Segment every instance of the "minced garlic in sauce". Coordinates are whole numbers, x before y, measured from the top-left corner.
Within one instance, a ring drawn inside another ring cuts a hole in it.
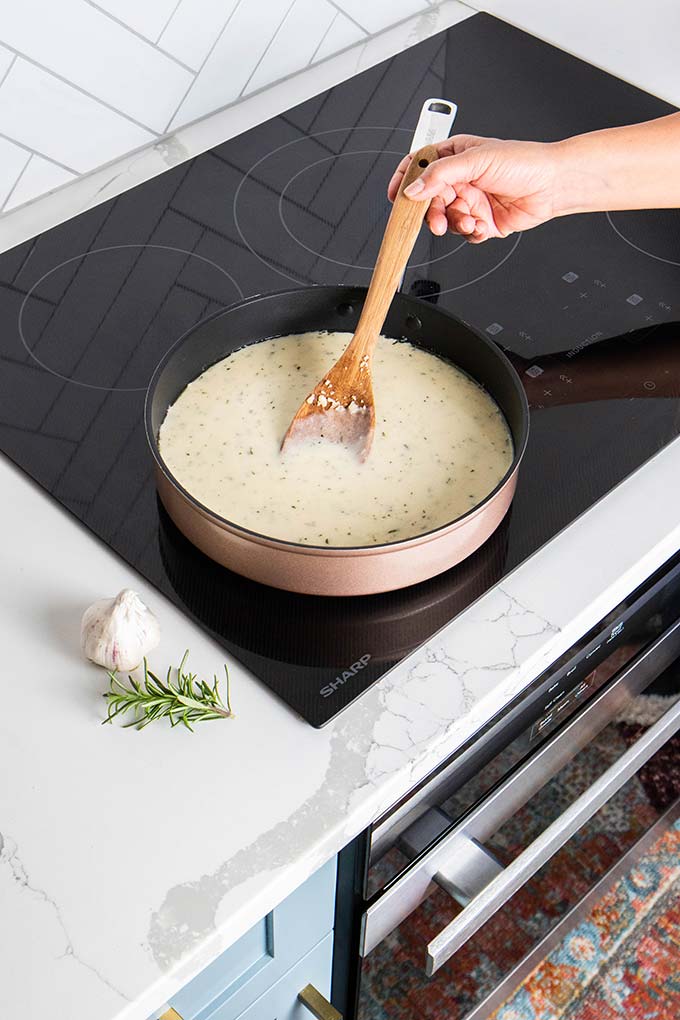
[[[490,395],[455,366],[409,343],[380,338],[372,365],[377,429],[368,459],[361,464],[355,452],[329,441],[292,443],[282,455],[280,443],[298,407],[350,341],[352,334],[319,332],[270,339],[244,347],[214,365],[188,385],[168,411],[159,434],[160,452],[173,475],[197,500],[227,520],[267,536],[305,544],[340,547],[382,544],[418,535],[451,522],[479,503],[502,479],[513,459],[512,439],[504,417]]]

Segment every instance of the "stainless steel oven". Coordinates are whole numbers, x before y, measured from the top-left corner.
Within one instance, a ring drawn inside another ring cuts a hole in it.
[[[333,1000],[347,1020],[411,1020],[425,1016],[481,1020],[493,1012],[622,869],[642,854],[652,838],[680,816],[667,783],[662,796],[654,785],[654,763],[675,753],[680,712],[680,553],[633,593],[527,688],[507,709],[392,808],[340,855]]]

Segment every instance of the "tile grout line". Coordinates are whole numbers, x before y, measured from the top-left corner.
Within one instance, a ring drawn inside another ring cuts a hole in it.
[[[166,130],[153,142],[144,143],[88,171],[79,172],[36,150],[36,154],[61,167],[74,175],[77,179],[82,180],[98,172],[119,164],[123,160],[133,155],[138,158],[153,149],[160,142],[166,142],[178,136],[183,129],[192,127],[204,120],[231,109],[247,98],[248,100],[277,85],[295,77],[306,71],[305,67],[284,76],[276,81],[255,90],[242,100],[233,100],[199,117],[178,126],[172,131]],[[418,15],[413,15],[409,18],[404,19],[394,25],[387,26],[365,39],[356,41],[347,45],[340,50],[325,57],[315,66],[320,66],[338,56],[345,54],[354,49],[358,49],[365,46],[369,42],[397,28]],[[473,14],[477,13],[476,9],[471,6],[469,1],[458,0],[459,3]],[[4,137],[25,150],[31,152],[29,148],[23,144],[0,133],[0,137]],[[237,4],[220,34],[224,33],[224,29],[240,4],[241,0]],[[14,214],[15,210],[10,210],[2,213],[0,219]],[[172,118],[176,117],[184,100],[182,100]],[[72,182],[66,182],[60,187],[65,190]],[[43,196],[36,196],[35,200],[30,200],[27,204],[40,200]],[[219,40],[219,36],[210,51],[212,51]],[[332,0],[327,0],[332,6],[336,6]],[[207,62],[210,52],[202,63]]]
[[[93,101],[115,113],[154,136],[155,141],[159,138],[160,134],[157,130],[146,125],[113,106],[108,102],[90,93],[80,86],[69,80],[59,73],[52,70],[21,51],[4,43],[5,47],[11,50],[21,59],[55,78]]]
[[[185,129],[193,126],[208,118],[233,108],[244,102],[296,77],[308,71],[308,66],[290,72],[275,80],[253,90],[248,96],[244,96],[231,100],[207,114],[197,117],[192,120],[178,125],[173,131],[166,134],[159,139],[161,142],[172,138],[179,134]],[[370,40],[366,39],[350,43],[342,49],[327,56],[315,66],[318,66],[340,55],[345,54],[354,49],[365,46]]]
[[[10,137],[2,132],[0,132],[0,138],[1,138],[13,144],[27,152],[31,155],[36,155],[44,159],[49,162],[53,163],[78,178],[82,177],[83,173],[45,154],[42,150],[34,149],[15,139]],[[85,171],[86,174],[91,171]]]
[[[170,126],[184,104],[207,62],[215,49],[236,12],[241,6],[242,0],[237,0],[225,23],[215,39],[199,68],[197,70],[194,79],[187,89],[175,110],[167,122],[164,134],[169,132]]]
[[[283,17],[270,39],[261,55],[252,70],[238,96],[237,101],[243,97],[249,84],[271,48],[275,40],[296,4],[298,0],[292,0]]]
[[[11,188],[4,201],[2,207],[2,211],[6,210],[7,205],[16,189],[27,168],[33,157],[32,152],[28,157],[23,167]]]
[[[17,59],[17,55],[15,52],[5,73],[0,80],[0,87],[2,86],[8,77]]]
[[[157,42],[152,41],[137,30],[97,4],[94,0],[85,0],[86,4],[91,7],[105,17],[121,27],[139,39],[151,48],[156,50],[181,67],[194,76],[195,71],[176,57],[159,46]]]
[[[339,16],[339,12],[336,12],[329,25],[322,37],[308,62],[307,67],[313,64],[315,58],[319,50],[328,36]]]
[[[226,111],[249,99],[305,73],[308,68],[300,68],[287,74],[252,91],[248,96],[231,100],[211,111],[186,122],[179,124],[172,131],[168,131],[158,140],[162,142],[172,138],[186,128],[192,127],[208,118]],[[370,36],[348,44],[338,51],[329,54],[315,66],[320,66],[324,63],[353,50],[363,48],[374,40],[402,26],[421,15],[412,15],[393,25],[389,25]],[[455,1],[466,8],[473,14],[478,12],[467,4],[457,0]],[[172,118],[176,117],[182,103]],[[327,1],[333,5],[331,0]]]
[[[455,0],[455,2],[469,10],[474,14],[487,13],[482,7],[473,6],[472,0]],[[436,9],[439,9],[446,0],[437,0]]]
[[[254,90],[246,96],[240,96],[208,114],[199,117],[194,120],[184,124],[179,125],[172,134],[179,132],[186,127],[189,127],[212,115],[223,111],[235,106],[240,102],[260,94],[265,91],[304,73],[310,67],[309,63],[307,66],[288,73],[279,78],[260,87]],[[417,18],[422,16],[423,10],[420,13],[412,14],[398,22],[384,27],[373,34],[369,34],[367,38],[354,41],[341,49],[326,56],[319,64],[326,62],[342,54],[345,54],[352,50],[362,48],[381,36],[390,32],[395,29],[403,26],[409,22]],[[480,12],[473,8],[462,0],[454,0],[457,4],[470,10],[473,15]],[[332,0],[327,0],[332,6],[336,6]],[[400,50],[391,57],[386,59],[393,59]],[[442,5],[438,3],[435,11]],[[338,9],[339,14],[345,13]],[[352,73],[358,73],[358,70]],[[430,34],[427,38],[431,38]]]
[[[183,0],[177,0],[174,7],[162,28],[155,42],[155,45],[158,45],[163,35],[167,29],[178,10]]]
[[[353,17],[340,7],[338,3],[333,0],[328,0],[331,6],[335,7],[337,11],[345,17],[363,32],[367,36],[371,36],[371,33],[365,28]],[[392,25],[387,27],[393,27]]]

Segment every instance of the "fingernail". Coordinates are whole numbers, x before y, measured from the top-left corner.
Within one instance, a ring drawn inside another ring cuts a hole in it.
[[[447,224],[440,222],[435,222],[433,231],[436,235],[441,236],[446,232],[447,228]]]
[[[404,193],[407,197],[414,197],[423,191],[425,186],[422,179],[418,178],[405,188]]]

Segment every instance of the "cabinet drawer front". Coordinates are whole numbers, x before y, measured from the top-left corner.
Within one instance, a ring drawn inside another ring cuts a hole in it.
[[[333,937],[332,933],[327,936],[286,974],[243,1012],[238,1016],[237,1020],[312,1020],[312,1015],[304,1005],[298,1001],[297,994],[310,983],[326,998],[330,998],[333,945]],[[226,1007],[210,1014],[210,1020],[236,1020]]]
[[[183,1020],[205,1020],[218,1014],[221,1020],[233,1020],[269,989],[332,930],[334,921],[336,862],[334,858],[313,875],[283,902],[251,929],[173,997],[169,1003]]]

